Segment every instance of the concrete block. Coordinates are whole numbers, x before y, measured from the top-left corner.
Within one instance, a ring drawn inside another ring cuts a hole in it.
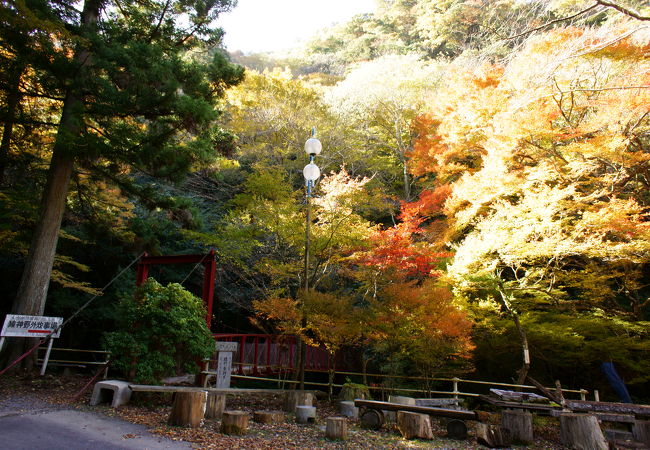
[[[359,410],[360,409],[354,406],[354,401],[341,401],[340,404],[340,412],[342,416],[353,418],[358,418]]]
[[[296,422],[301,424],[314,423],[316,419],[316,407],[310,406],[297,406],[295,412],[296,418]]]
[[[129,383],[125,381],[115,380],[104,380],[95,384],[92,395],[90,404],[92,406],[104,403],[110,403],[112,407],[117,407],[128,403],[131,397],[132,390],[129,387]]]

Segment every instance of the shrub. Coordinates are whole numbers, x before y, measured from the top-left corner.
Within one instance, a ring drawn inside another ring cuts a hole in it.
[[[113,366],[122,371],[130,381],[142,383],[157,383],[164,377],[187,372],[193,373],[197,371],[196,361],[209,356],[214,348],[214,341],[204,319],[206,313],[201,300],[175,282],[164,287],[151,278],[135,292],[135,296],[123,298],[119,304],[117,331],[106,333],[104,337],[105,346],[112,354]]]

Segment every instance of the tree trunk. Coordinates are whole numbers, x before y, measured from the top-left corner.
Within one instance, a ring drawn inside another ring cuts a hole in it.
[[[204,417],[206,409],[207,391],[201,391],[199,392],[176,392],[170,415],[168,421],[168,425],[192,428],[199,427]]]
[[[77,85],[75,90],[69,89],[66,95],[58,128],[46,184],[42,196],[39,218],[35,229],[16,298],[12,310],[14,314],[33,315],[43,315],[54,258],[72,172],[74,164],[74,152],[69,146],[69,141],[79,136],[82,129],[83,115],[83,98],[77,93],[82,89]],[[81,17],[81,27],[87,29],[94,26],[98,19],[102,0],[86,0]],[[34,339],[16,339],[10,354],[10,359],[14,360],[25,350],[32,346],[28,344]],[[90,53],[81,47],[75,54],[75,62],[82,68],[90,63]],[[25,367],[30,370],[36,362],[36,351],[25,360]]]
[[[16,115],[16,111],[21,98],[20,81],[23,73],[25,69],[25,65],[21,62],[16,62],[10,75],[10,79],[8,83],[10,88],[6,98],[6,105],[7,113],[4,122],[2,140],[0,143],[0,186],[4,184],[6,171],[9,162],[10,146],[13,134],[13,127]]]
[[[490,448],[507,447],[511,445],[510,434],[508,430],[497,425],[492,425],[484,423],[478,423],[476,429],[477,442]]]
[[[511,316],[519,335],[522,349],[522,355],[523,359],[522,366],[518,372],[517,384],[521,385],[525,382],[530,366],[530,357],[527,336],[519,320],[518,314],[512,309],[510,304],[504,291],[499,290],[502,305],[508,312]]]
[[[607,450],[608,446],[607,442],[601,430],[597,419],[595,415],[580,414],[574,413],[560,413],[560,435],[562,444],[571,448],[582,450]]]
[[[347,422],[345,418],[341,417],[328,417],[326,420],[326,438],[333,440],[343,440],[347,439]]]
[[[205,417],[211,419],[219,419],[221,418],[226,405],[226,395],[213,392],[209,392],[207,397],[207,401]]]
[[[222,418],[221,433],[232,435],[243,435],[247,433],[249,418],[248,413],[241,411],[224,411]]]
[[[397,426],[400,432],[405,439],[421,438],[422,439],[433,439],[432,429],[429,415],[405,411],[397,411]]]
[[[312,406],[313,402],[313,394],[308,392],[300,391],[288,391],[285,395],[283,410],[287,412],[294,413],[297,406]]]
[[[513,443],[524,444],[529,444],[534,441],[533,434],[532,415],[530,412],[518,410],[504,410],[502,413],[502,426],[510,431],[510,433]]]
[[[285,422],[285,416],[284,412],[280,411],[255,411],[253,417],[254,422],[265,424],[279,424]]]

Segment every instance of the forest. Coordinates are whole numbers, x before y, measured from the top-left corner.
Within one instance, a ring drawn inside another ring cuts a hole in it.
[[[0,318],[9,313],[68,317],[97,295],[62,333],[60,342],[75,348],[100,348],[121,324],[125,300],[134,296],[136,274],[131,264],[145,252],[152,255],[216,253],[218,309],[212,323],[212,332],[290,334],[334,354],[347,348],[381,373],[427,376],[451,375],[520,383],[528,375],[569,386],[595,388],[615,399],[600,364],[613,362],[635,400],[650,400],[650,6],[643,0],[377,0],[377,11],[322,30],[303,46],[281,55],[230,53],[223,46],[218,16],[236,5],[233,0],[15,0],[0,3]],[[314,127],[324,149],[314,160],[322,172],[311,195],[310,248],[305,272],[306,195],[302,168],[310,161],[303,148]],[[187,266],[152,267],[151,275],[162,285],[177,283],[199,296],[203,274]]]

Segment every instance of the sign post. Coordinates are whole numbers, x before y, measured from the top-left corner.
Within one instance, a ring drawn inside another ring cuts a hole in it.
[[[230,388],[231,375],[232,371],[232,362],[233,354],[238,350],[238,344],[235,342],[216,342],[217,361],[216,382],[215,387],[221,389]]]
[[[34,338],[47,337],[49,341],[47,350],[42,365],[40,374],[44,375],[50,355],[53,343],[53,339],[60,337],[60,331],[63,318],[59,317],[33,316],[8,314],[5,319],[4,324],[0,333],[0,350],[2,349],[6,337],[27,337]]]

